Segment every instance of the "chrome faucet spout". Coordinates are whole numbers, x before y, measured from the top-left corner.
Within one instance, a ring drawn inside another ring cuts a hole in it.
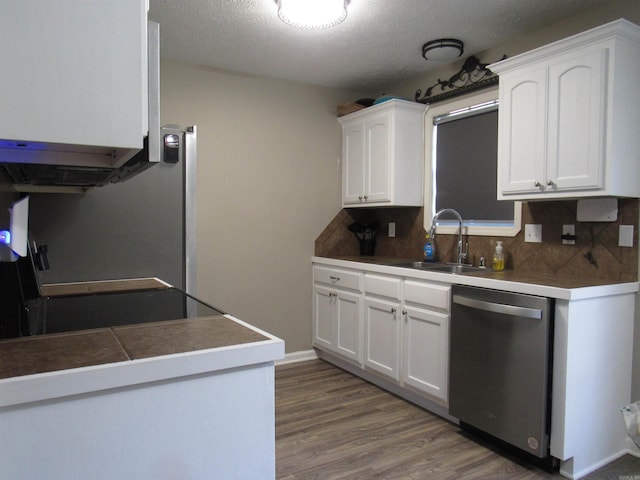
[[[432,219],[431,226],[429,231],[429,235],[432,240],[435,239],[436,229],[437,226],[436,223],[439,218],[442,214],[449,213],[454,215],[458,221],[459,225],[458,237],[457,254],[457,264],[463,264],[468,254],[468,244],[467,242],[466,252],[463,248],[463,242],[462,238],[463,228],[463,221],[462,217],[458,211],[449,208],[445,208],[437,212]]]

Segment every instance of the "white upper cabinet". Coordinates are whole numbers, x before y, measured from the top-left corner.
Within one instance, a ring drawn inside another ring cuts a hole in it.
[[[422,206],[424,155],[423,151],[424,137],[424,114],[427,108],[424,104],[394,99],[339,118],[343,128],[342,167],[343,207],[384,206]]]
[[[620,20],[489,66],[500,75],[500,92],[498,164],[498,199],[521,200],[605,196],[640,197],[640,136],[637,131],[640,120],[640,102],[636,82],[640,75],[640,28],[624,20]]]
[[[0,49],[0,113],[0,161],[29,161],[29,153],[42,148],[62,153],[53,154],[61,163],[73,161],[74,154],[79,152],[102,155],[107,166],[117,166],[143,147],[143,138],[148,132],[148,87],[147,18],[148,2],[144,0],[5,0],[0,17],[0,39],[5,48]]]

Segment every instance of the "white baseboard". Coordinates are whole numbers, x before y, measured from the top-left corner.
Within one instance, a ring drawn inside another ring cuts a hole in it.
[[[312,348],[312,350],[293,352],[285,354],[285,358],[281,360],[276,361],[275,366],[305,361],[314,360],[318,358],[316,352]]]
[[[633,456],[640,458],[640,452],[636,446],[635,448],[631,448],[626,450],[626,453]]]
[[[615,453],[609,457],[597,462],[578,472],[571,473],[564,469],[563,470],[564,463],[572,464],[570,460],[569,462],[561,462],[559,472],[561,476],[570,479],[580,479],[614,462],[626,454],[638,456],[638,453],[628,449],[624,449]],[[632,476],[629,478],[633,478],[633,474]]]

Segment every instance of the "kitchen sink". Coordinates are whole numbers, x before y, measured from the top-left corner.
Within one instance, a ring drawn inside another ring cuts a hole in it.
[[[391,266],[416,269],[442,272],[447,273],[455,273],[486,272],[490,271],[488,268],[476,267],[469,265],[452,264],[434,263],[418,261],[414,262],[407,262],[388,264]]]

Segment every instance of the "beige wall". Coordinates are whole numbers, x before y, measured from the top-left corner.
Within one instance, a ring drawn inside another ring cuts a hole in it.
[[[196,125],[198,137],[197,197],[197,296],[244,320],[285,339],[287,353],[311,349],[311,271],[310,258],[314,252],[314,241],[341,207],[340,153],[341,131],[335,114],[337,104],[364,96],[354,93],[232,73],[188,64],[164,61],[161,65],[161,115],[163,124]]]
[[[611,0],[606,3],[563,21],[511,39],[505,43],[475,54],[483,63],[492,63],[498,61],[503,55],[512,56],[522,53],[619,18],[624,18],[640,25],[640,0]],[[458,72],[467,56],[466,52],[460,61],[456,62],[449,66],[414,77],[410,78],[386,88],[385,91],[413,99],[416,91],[419,89],[423,91],[436,83],[439,78],[445,79]],[[456,32],[452,32],[452,36],[456,36]],[[439,92],[434,90],[434,94]]]

